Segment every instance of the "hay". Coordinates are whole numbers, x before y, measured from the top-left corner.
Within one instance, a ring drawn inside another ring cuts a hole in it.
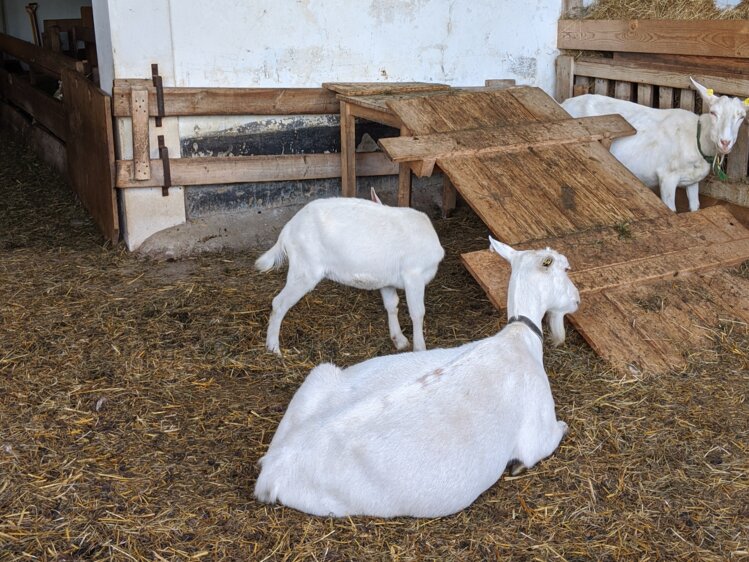
[[[437,520],[330,519],[310,517],[286,508],[259,504],[252,499],[257,459],[263,454],[292,394],[314,364],[329,359],[345,366],[392,350],[379,295],[324,283],[289,313],[282,330],[283,360],[262,351],[270,298],[283,285],[283,274],[258,275],[250,268],[255,255],[223,254],[163,263],[137,259],[120,248],[104,247],[92,225],[62,183],[5,136],[0,141],[0,381],[0,560],[626,560],[726,560],[748,556],[749,516],[747,382],[749,338],[745,324],[728,323],[716,332],[713,350],[692,356],[688,370],[659,377],[624,377],[608,368],[573,331],[564,347],[547,350],[547,364],[559,414],[572,428],[556,454],[522,476],[504,479],[460,514]],[[436,222],[448,256],[427,293],[427,341],[429,346],[452,345],[494,333],[501,320],[457,259],[459,251],[486,247],[485,228],[464,208],[453,219]]]
[[[749,0],[744,0],[734,8],[723,10],[717,8],[712,0],[596,0],[592,5],[578,13],[568,14],[568,17],[581,17],[585,19],[666,19],[687,20],[710,19],[749,19]]]

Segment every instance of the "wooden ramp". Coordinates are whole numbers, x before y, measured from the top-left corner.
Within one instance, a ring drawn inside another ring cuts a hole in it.
[[[513,88],[505,90],[398,99],[387,103],[413,134],[407,137],[380,140],[383,149],[397,162],[408,163],[417,174],[428,175],[438,165],[498,239],[523,248],[551,247],[567,255],[574,271],[571,276],[583,295],[581,307],[571,320],[594,350],[624,372],[659,372],[683,367],[689,354],[707,345],[721,323],[736,321],[749,323],[749,280],[730,271],[730,267],[749,258],[749,232],[725,208],[715,207],[695,213],[675,215],[609,153],[603,142],[634,132],[619,115],[591,119],[573,119],[542,91],[536,88]],[[509,269],[499,257],[487,250],[463,255],[464,262],[498,308],[505,307]]]

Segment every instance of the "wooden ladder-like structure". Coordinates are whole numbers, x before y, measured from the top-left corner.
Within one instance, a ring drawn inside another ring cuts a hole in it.
[[[594,350],[624,372],[661,372],[684,367],[688,354],[706,346],[720,326],[732,322],[749,323],[749,280],[729,268],[749,258],[749,232],[723,207],[714,207],[695,213],[675,215],[608,152],[606,144],[618,136],[635,133],[619,115],[574,120],[539,88],[523,87],[492,91],[441,92],[437,95],[399,96],[386,104],[411,135],[379,140],[383,149],[394,161],[408,166],[418,175],[429,175],[437,165],[499,240],[524,248],[549,246],[567,255],[574,271],[571,276],[581,291],[582,305],[571,321]],[[497,307],[504,308],[509,270],[499,257],[487,250],[463,255],[462,259]]]

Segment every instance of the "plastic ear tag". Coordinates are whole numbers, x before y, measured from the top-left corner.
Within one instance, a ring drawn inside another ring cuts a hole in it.
[[[549,267],[553,262],[553,258],[551,257],[547,257],[542,261],[542,265],[545,267]]]
[[[743,102],[743,104],[749,106],[749,98],[745,98]]]
[[[714,90],[711,88],[706,89],[707,95],[711,96],[714,95]]]

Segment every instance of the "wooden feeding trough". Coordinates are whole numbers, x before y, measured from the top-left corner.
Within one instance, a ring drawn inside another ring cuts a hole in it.
[[[499,91],[451,93],[447,95],[399,97],[386,104],[414,136],[380,140],[381,146],[394,161],[407,164],[418,174],[429,174],[438,165],[498,239],[524,247],[550,246],[568,255],[583,299],[580,309],[571,319],[590,346],[620,370],[632,372],[658,372],[683,366],[688,352],[705,343],[719,323],[735,320],[749,322],[749,280],[729,274],[725,268],[749,259],[749,233],[726,208],[714,207],[695,213],[674,215],[603,146],[614,138],[634,132],[619,115],[574,120],[538,88],[513,88]],[[498,257],[486,250],[463,255],[464,262],[497,307],[504,307],[509,272]]]

